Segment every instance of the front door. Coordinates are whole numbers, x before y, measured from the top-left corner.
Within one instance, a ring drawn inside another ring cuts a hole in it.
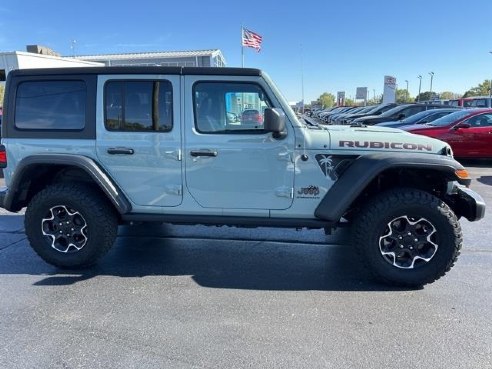
[[[140,207],[154,207],[177,206],[182,203],[182,175],[180,111],[179,107],[180,91],[179,76],[137,77],[100,76],[98,82],[98,89],[100,98],[98,102],[97,155],[104,168],[131,202]]]
[[[194,98],[186,99],[185,112],[185,132],[186,148],[184,152],[186,186],[193,199],[201,206],[207,208],[236,209],[228,212],[240,215],[242,208],[246,214],[248,209],[263,209],[265,213],[257,212],[266,216],[269,209],[288,209],[293,202],[294,170],[293,158],[294,138],[292,132],[282,139],[276,139],[263,129],[264,109],[273,106],[272,101],[265,92],[266,86],[261,86],[261,81],[256,82],[219,80],[209,77],[185,76],[185,94]]]

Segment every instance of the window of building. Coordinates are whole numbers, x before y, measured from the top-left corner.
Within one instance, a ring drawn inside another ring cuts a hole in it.
[[[87,90],[85,82],[81,81],[31,81],[20,83],[17,88],[15,114],[14,120],[16,128],[30,130],[81,130],[85,128],[86,114],[86,98]]]
[[[110,81],[106,83],[105,90],[105,128],[111,131],[157,131],[166,132],[171,130],[173,125],[172,90],[172,84],[168,81],[160,80],[158,81]]]
[[[272,106],[265,93],[259,85],[248,83],[206,82],[200,82],[194,85],[194,95],[195,125],[197,130],[202,133],[263,133],[264,129],[263,125],[265,108]]]

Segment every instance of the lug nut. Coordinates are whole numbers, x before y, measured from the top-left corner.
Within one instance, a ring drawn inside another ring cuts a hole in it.
[[[403,249],[405,247],[402,245],[400,245],[400,248]]]
[[[408,232],[407,235],[410,236],[411,234],[411,232]]]

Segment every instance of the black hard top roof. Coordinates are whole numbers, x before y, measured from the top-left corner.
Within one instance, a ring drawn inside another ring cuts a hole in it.
[[[76,67],[54,68],[28,69],[13,70],[9,73],[13,76],[28,76],[51,75],[66,75],[89,74],[156,74],[189,75],[223,75],[246,76],[261,76],[261,70],[250,68],[213,67],[170,67],[148,66],[117,66],[113,67]]]

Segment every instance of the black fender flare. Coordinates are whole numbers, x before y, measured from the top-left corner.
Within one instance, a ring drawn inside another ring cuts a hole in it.
[[[124,214],[130,212],[132,208],[131,204],[127,198],[113,181],[99,165],[92,159],[86,156],[69,154],[43,154],[39,155],[34,155],[25,157],[18,163],[10,182],[4,201],[4,209],[11,211],[18,211],[17,200],[23,193],[22,181],[25,175],[28,175],[30,171],[38,165],[58,165],[74,167],[81,169],[96,183],[115,207],[120,214]]]
[[[352,164],[347,168],[336,182],[332,186],[316,208],[314,214],[317,218],[337,223],[350,206],[377,175],[389,169],[404,168],[409,168],[428,169],[440,172],[451,181],[458,181],[460,184],[469,185],[471,179],[461,179],[457,177],[456,171],[465,169],[462,165],[449,156],[412,153],[375,153],[361,156],[354,160]]]

